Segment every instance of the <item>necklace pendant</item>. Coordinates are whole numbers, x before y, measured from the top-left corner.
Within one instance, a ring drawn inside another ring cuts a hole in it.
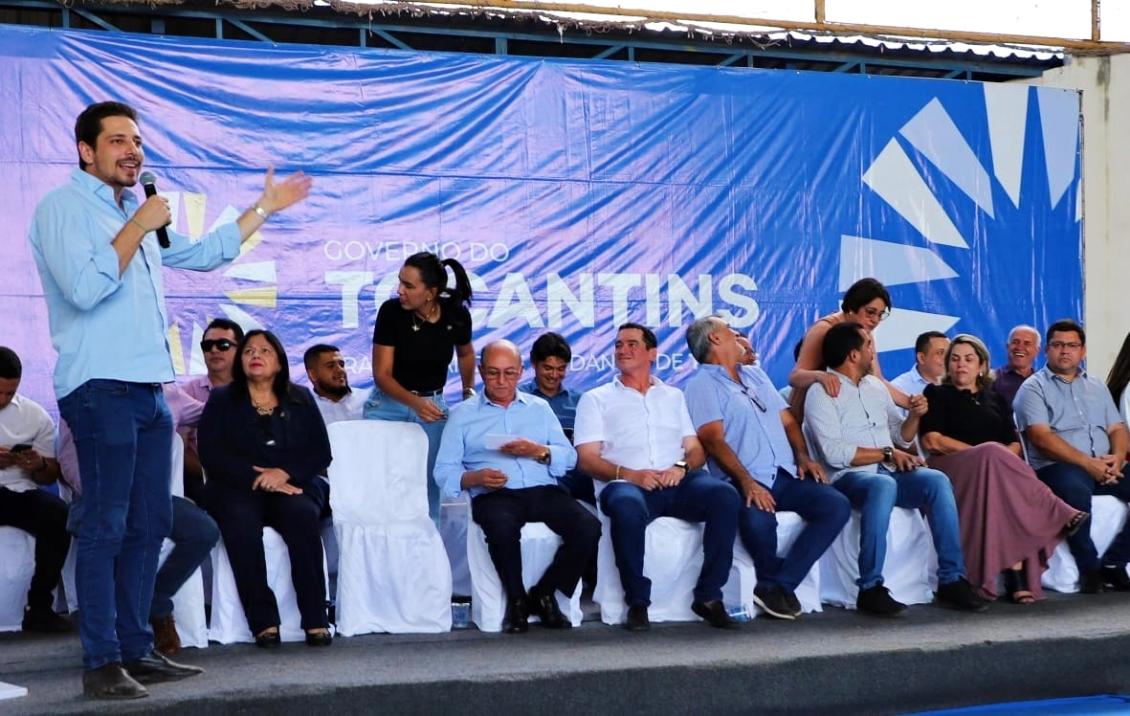
[[[420,328],[420,326],[415,324],[412,326],[412,330],[415,332],[419,332]]]

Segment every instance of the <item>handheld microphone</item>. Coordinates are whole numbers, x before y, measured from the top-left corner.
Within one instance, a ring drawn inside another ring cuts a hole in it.
[[[157,194],[155,183],[156,177],[150,172],[146,171],[140,175],[139,180],[142,184],[146,197],[151,197]],[[156,230],[159,244],[161,248],[170,248],[170,242],[166,227],[162,226]]]

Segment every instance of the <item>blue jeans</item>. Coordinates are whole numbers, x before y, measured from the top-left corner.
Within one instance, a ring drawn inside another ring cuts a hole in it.
[[[438,528],[441,502],[440,489],[434,478],[434,467],[443,430],[446,424],[447,406],[442,394],[427,398],[443,412],[445,418],[431,423],[423,422],[410,407],[382,393],[378,387],[374,386],[369,398],[363,406],[363,419],[397,421],[416,423],[422,427],[428,439],[427,474],[427,493],[430,517]]]
[[[643,575],[646,527],[657,517],[670,516],[692,522],[704,522],[703,542],[704,562],[694,592],[694,600],[703,602],[720,599],[731,568],[740,497],[731,484],[712,476],[703,469],[689,473],[676,487],[647,491],[629,482],[613,482],[605,486],[599,497],[601,510],[610,518],[613,549],[627,604],[633,606],[650,604],[651,581]]]
[[[856,471],[845,473],[833,483],[849,500],[853,508],[861,511],[861,524],[858,587],[863,590],[883,583],[882,570],[885,559],[890,513],[895,506],[923,510],[929,524],[938,560],[938,581],[940,585],[949,584],[964,576],[965,570],[959,532],[957,508],[949,480],[942,472],[928,468],[892,473],[880,467],[878,472]]]
[[[791,592],[801,583],[815,563],[839,534],[850,517],[851,505],[848,499],[833,487],[810,480],[799,480],[780,468],[771,489],[777,511],[790,511],[796,513],[807,523],[783,559],[777,555],[777,521],[775,513],[760,510],[757,506],[741,507],[738,524],[738,529],[743,545],[753,558],[759,586],[776,586]]]
[[[219,537],[219,530],[215,522],[206,512],[189,500],[174,496],[172,500],[173,515],[170,539],[175,545],[156,574],[153,599],[149,614],[150,622],[166,617],[173,613],[173,597],[209,555]]]
[[[1067,463],[1055,463],[1036,470],[1037,476],[1061,499],[1075,509],[1090,512],[1092,508],[1092,495],[1111,495],[1126,503],[1130,501],[1130,465],[1124,468],[1121,480],[1111,485],[1100,485],[1083,469]],[[1066,540],[1080,572],[1084,573],[1100,568],[1100,558],[1090,535],[1091,523],[1089,517],[1087,522]],[[1125,565],[1130,559],[1130,521],[1128,521],[1102,556],[1101,564],[1113,566]]]
[[[153,637],[148,620],[162,540],[169,534],[171,521],[170,475],[173,423],[160,386],[93,378],[59,401],[60,414],[72,430],[83,487],[77,538],[76,588],[78,593],[80,637],[84,652],[84,666],[88,671],[112,662],[136,660],[152,651]]]

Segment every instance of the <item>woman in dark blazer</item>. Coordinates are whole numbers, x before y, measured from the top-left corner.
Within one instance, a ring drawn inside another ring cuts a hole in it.
[[[231,385],[212,391],[200,421],[198,436],[200,458],[206,474],[207,507],[220,528],[246,618],[258,647],[278,647],[280,618],[275,597],[268,585],[262,538],[263,526],[275,528],[287,545],[297,600],[307,644],[320,647],[331,643],[326,611],[325,579],[320,522],[328,500],[327,484],[320,478],[331,461],[330,447],[324,423],[308,389],[290,383],[287,358],[283,346],[272,332],[252,329],[240,343]]]

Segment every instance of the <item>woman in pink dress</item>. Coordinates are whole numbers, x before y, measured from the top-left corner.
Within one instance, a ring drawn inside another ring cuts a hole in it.
[[[982,340],[963,333],[952,340],[946,355],[947,372],[942,385],[927,387],[924,394],[930,407],[920,424],[920,444],[926,453],[929,466],[943,471],[950,478],[958,507],[961,538],[969,581],[989,597],[996,597],[997,576],[1003,573],[1005,590],[1011,601],[1025,605],[1043,597],[1040,578],[1055,545],[1064,534],[1081,526],[1089,515],[1065,504],[1044,485],[1021,457],[1021,447],[1013,425],[1011,410],[1002,396],[992,390],[989,354]]]

